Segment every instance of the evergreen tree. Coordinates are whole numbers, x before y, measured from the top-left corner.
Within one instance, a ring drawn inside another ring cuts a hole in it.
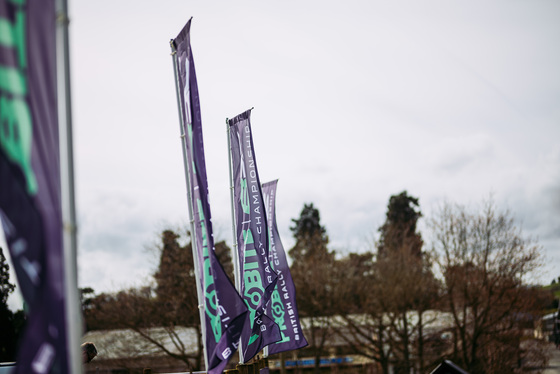
[[[3,253],[3,250],[0,246],[0,362],[5,361],[15,361],[17,341],[18,334],[23,324],[23,313],[18,313],[14,314],[8,307],[7,302],[9,296],[15,289],[15,285],[9,282],[9,266],[6,258]]]
[[[153,275],[157,283],[156,292],[158,302],[161,306],[161,310],[165,311],[166,323],[187,326],[199,326],[198,302],[194,264],[191,243],[189,243],[185,246],[181,246],[178,242],[179,235],[169,229],[162,232],[162,247],[158,271]]]
[[[295,246],[289,250],[289,255],[295,262],[312,260],[315,257],[321,257],[328,254],[327,245],[329,240],[325,228],[321,224],[319,211],[312,204],[305,204],[300,214],[300,219],[292,219],[294,226],[290,228],[296,241]]]
[[[385,223],[379,228],[380,238],[378,245],[378,257],[381,258],[399,250],[406,250],[406,254],[420,258],[423,244],[422,238],[416,231],[418,219],[423,216],[419,209],[419,199],[408,195],[406,190],[399,194],[391,196],[388,204]]]
[[[315,373],[319,372],[320,357],[325,354],[324,347],[329,331],[332,316],[336,311],[336,303],[334,290],[336,283],[334,275],[335,269],[335,254],[327,249],[328,237],[325,228],[321,225],[319,211],[311,204],[305,204],[298,219],[293,219],[294,225],[291,229],[296,240],[295,246],[288,251],[292,259],[291,274],[297,291],[296,298],[299,315],[303,317],[307,317],[310,322],[309,331],[311,336],[307,338],[310,350],[315,354]]]
[[[3,253],[3,250],[0,246],[0,306],[7,306],[7,301],[9,294],[13,292],[15,288],[15,285],[9,282],[9,266],[6,258]]]
[[[375,281],[377,293],[376,297],[382,307],[382,311],[393,319],[389,343],[395,357],[395,372],[410,372],[412,365],[412,358],[416,356],[423,371],[425,363],[424,350],[423,316],[426,310],[430,308],[437,296],[437,283],[431,269],[432,265],[428,257],[422,255],[423,240],[420,234],[416,232],[418,220],[422,217],[417,198],[408,195],[406,190],[399,194],[391,196],[387,207],[386,220],[379,229],[380,237],[378,244],[378,254],[375,275]],[[409,321],[410,313],[416,313],[418,322],[414,324]]]

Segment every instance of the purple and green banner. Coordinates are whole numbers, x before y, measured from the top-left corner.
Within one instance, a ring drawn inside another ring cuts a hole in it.
[[[273,344],[269,345],[269,354],[273,354],[302,348],[308,345],[304,335],[300,324],[296,301],[296,292],[289,268],[286,256],[280,237],[276,221],[276,213],[275,209],[276,203],[277,180],[262,184],[262,188],[266,210],[268,226],[269,240],[269,251],[270,263],[279,278],[272,294],[271,301],[267,307],[267,314],[274,319],[280,328],[281,334],[281,340]]]
[[[236,236],[241,283],[241,294],[249,309],[249,322],[244,328],[241,339],[241,343],[244,363],[250,360],[264,347],[281,339],[279,326],[266,313],[266,309],[277,281],[277,276],[269,261],[268,230],[267,219],[257,167],[250,122],[250,109],[232,119],[228,120],[230,137],[232,175],[234,188],[234,201]]]
[[[69,352],[65,288],[60,169],[56,73],[56,20],[54,0],[24,0],[16,1],[0,0],[0,219],[22,295],[28,307],[26,328],[18,350],[16,373],[71,373]]]
[[[201,288],[197,291],[204,296],[205,325],[206,348],[208,365],[207,372],[213,374],[222,372],[233,354],[237,349],[241,333],[246,320],[247,308],[215,255],[211,216],[208,195],[208,188],[203,141],[200,104],[194,62],[190,42],[190,31],[191,19],[172,43],[176,53],[178,76],[178,89],[180,96],[181,113],[186,137],[186,156],[195,233],[193,246],[198,258],[199,279]]]

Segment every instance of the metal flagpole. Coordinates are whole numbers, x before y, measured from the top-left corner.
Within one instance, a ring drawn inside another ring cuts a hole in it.
[[[269,349],[268,345],[264,347],[263,350],[263,358],[268,358]]]
[[[71,99],[69,61],[68,9],[66,0],[56,0],[56,14],[57,18],[56,37],[56,49],[57,81],[59,137],[62,218],[63,230],[64,278],[66,300],[65,304],[67,336],[68,362],[70,373],[82,374],[82,356],[80,350],[80,344],[82,333],[82,318],[79,303],[77,284],[77,248],[74,175],[71,109]]]
[[[206,324],[204,308],[204,299],[199,275],[200,271],[199,266],[198,250],[196,248],[196,235],[194,218],[192,200],[190,180],[188,170],[187,143],[183,118],[183,106],[181,100],[178,69],[177,52],[173,40],[170,40],[171,52],[173,62],[175,81],[178,109],[182,150],[187,191],[188,208],[190,217],[191,237],[191,246],[194,259],[194,266],[197,291],[199,314],[201,325],[205,366],[208,371],[208,362],[206,342]],[[186,84],[189,84],[188,79]]]
[[[231,145],[230,128],[229,123],[226,117],[228,149],[229,170],[230,180],[230,189],[231,211],[232,221],[233,243],[233,259],[235,282],[236,288],[240,294],[241,292],[241,272],[239,264],[239,258],[237,236],[235,216],[234,189],[233,170],[231,150]],[[239,360],[240,364],[244,364],[243,348],[242,343],[241,336],[240,338],[238,351],[239,353]]]

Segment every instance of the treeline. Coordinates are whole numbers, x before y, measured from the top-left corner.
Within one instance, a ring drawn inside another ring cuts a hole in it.
[[[297,244],[288,252],[293,260],[292,273],[298,292],[297,298],[300,315],[311,319],[311,341],[317,357],[329,354],[325,343],[332,332],[345,341],[350,353],[359,354],[377,362],[383,373],[389,373],[392,366],[395,373],[428,373],[443,359],[449,359],[471,373],[510,373],[526,366],[542,364],[546,359],[538,341],[532,339],[536,322],[552,303],[553,295],[540,287],[527,284],[527,278],[542,264],[541,247],[534,241],[524,237],[508,212],[499,212],[492,201],[486,202],[479,210],[471,211],[460,205],[444,204],[436,214],[428,220],[430,243],[426,244],[417,229],[418,220],[422,217],[418,200],[405,192],[390,197],[384,224],[379,229],[379,238],[375,245],[376,251],[347,254],[340,258],[328,249],[328,235],[319,220],[319,211],[307,204],[292,229]]]
[[[377,239],[368,252],[338,252],[331,249],[327,231],[321,222],[319,210],[312,204],[305,204],[298,218],[292,220],[291,231],[296,243],[287,251],[291,261],[291,272],[297,291],[297,305],[309,346],[295,353],[301,357],[314,356],[318,373],[319,356],[357,354],[373,360],[382,373],[427,373],[445,358],[473,373],[510,373],[545,361],[539,341],[531,339],[537,319],[556,305],[552,289],[528,284],[529,276],[542,265],[541,249],[537,242],[525,237],[508,211],[499,211],[491,200],[475,210],[449,203],[442,205],[438,212],[427,220],[425,233],[419,233],[418,223],[422,216],[418,199],[404,191],[389,198],[384,224],[379,227]],[[152,282],[144,286],[109,294],[96,294],[92,288],[81,289],[85,330],[132,329],[142,336],[150,345],[185,363],[186,370],[201,370],[204,363],[195,275],[189,234],[173,228],[162,231],[158,245],[159,265]],[[0,342],[0,360],[11,361],[15,359],[14,339],[23,324],[23,312],[13,313],[6,306],[7,295],[15,288],[8,281],[6,260],[0,256],[0,303],[2,338],[11,342]],[[223,241],[216,244],[217,257],[233,280],[233,270],[230,248]],[[177,334],[180,327],[189,327],[198,330],[197,350],[193,353]],[[165,346],[163,334],[176,344],[174,351]]]
[[[157,249],[161,255],[158,269],[153,276],[155,282],[140,288],[134,288],[110,294],[103,293],[96,296],[92,288],[81,289],[85,330],[132,329],[146,340],[170,356],[185,363],[187,371],[197,371],[203,369],[203,349],[195,274],[191,243],[180,245],[180,234],[172,230],[164,230],[161,235],[161,243]],[[215,251],[219,260],[229,276],[233,280],[233,267],[230,254],[232,250],[222,241],[215,244]],[[198,338],[197,344],[198,349],[194,356],[186,342],[182,342],[177,330],[178,327],[188,327],[196,329]],[[169,336],[175,345],[175,351],[169,350],[165,343]],[[127,367],[126,358],[120,365]],[[131,352],[132,357],[139,352]],[[182,236],[188,237],[188,232]]]
[[[337,345],[335,354],[358,354],[373,360],[383,373],[427,373],[443,359],[449,359],[471,373],[508,373],[546,361],[538,341],[531,339],[536,321],[555,302],[552,293],[539,286],[531,286],[526,280],[542,264],[541,249],[537,242],[523,236],[509,212],[498,211],[492,200],[473,211],[463,206],[447,203],[427,222],[430,243],[425,242],[416,225],[422,216],[418,199],[405,192],[390,197],[385,218],[372,251],[338,253],[330,249],[327,231],[321,222],[319,210],[312,204],[305,204],[298,218],[292,220],[291,230],[296,243],[289,251],[292,277],[296,286],[299,315],[304,321],[309,346],[298,354],[315,357],[318,373],[319,357],[333,354],[332,340],[336,338],[346,343]],[[180,354],[166,352],[185,363],[187,370],[201,370],[203,363],[195,279],[190,241],[180,245],[181,236],[172,230],[166,230],[161,234],[160,263],[152,285],[111,294],[95,295],[91,289],[84,290],[83,299],[85,321],[87,330],[125,328],[134,330],[156,345],[160,344],[150,333],[152,327],[165,328],[170,335],[178,325],[199,330],[198,353],[194,355],[177,343]],[[231,253],[224,241],[215,245],[220,261],[232,277]],[[189,238],[186,232],[181,239]]]

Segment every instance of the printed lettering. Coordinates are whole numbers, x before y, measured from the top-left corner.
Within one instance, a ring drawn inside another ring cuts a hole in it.
[[[222,352],[222,356],[225,360],[226,359],[231,356],[232,352],[232,351],[229,347],[227,348],[223,351]]]
[[[250,270],[244,271],[244,275],[245,289],[244,294],[246,303],[249,308],[251,317],[251,321],[253,321],[258,306],[262,298],[263,290],[260,274],[258,270]]]
[[[203,264],[204,270],[203,275],[205,303],[205,312],[209,319],[216,344],[220,339],[222,334],[221,315],[218,311],[220,309],[215,287],[214,280],[211,271],[211,262],[209,257],[208,240],[208,235],[204,218],[204,213],[201,200],[197,198],[197,204],[201,228],[203,250],[202,253],[204,259]]]
[[[281,336],[281,340],[277,343],[282,343],[290,340],[290,337],[285,335],[284,331],[288,329],[285,323],[285,312],[283,303],[277,290],[274,290],[271,296],[271,313],[273,318],[275,322],[280,328]]]
[[[26,23],[23,7],[15,12],[14,21],[0,17],[0,45],[6,48],[14,48],[18,57],[18,66],[0,66],[0,147],[6,154],[10,161],[18,165],[21,169],[25,178],[27,192],[32,195],[36,194],[38,188],[36,178],[31,163],[31,155],[33,128],[31,112],[26,99],[28,92],[28,82],[25,74],[27,65],[25,29]],[[19,1],[20,6],[26,2]]]

